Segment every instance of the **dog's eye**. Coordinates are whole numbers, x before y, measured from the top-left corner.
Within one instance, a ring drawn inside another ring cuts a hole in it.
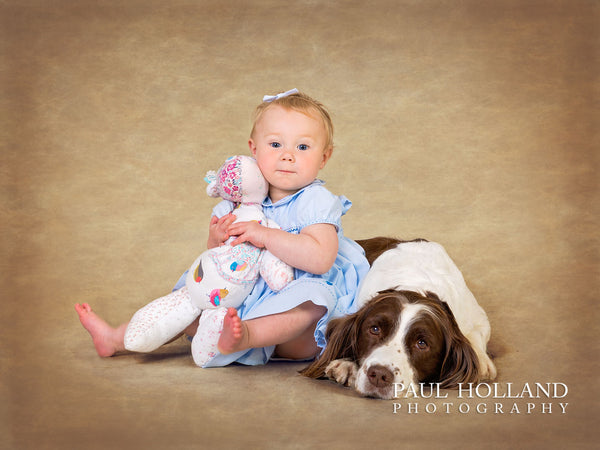
[[[424,339],[419,339],[416,343],[416,347],[421,350],[425,350],[429,347],[427,343]]]
[[[375,325],[370,327],[369,332],[373,335],[377,336],[380,335],[381,331],[380,327]]]

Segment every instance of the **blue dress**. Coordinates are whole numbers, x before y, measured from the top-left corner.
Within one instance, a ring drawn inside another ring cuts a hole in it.
[[[319,223],[333,224],[336,228],[339,242],[338,254],[331,269],[326,274],[316,275],[294,268],[294,280],[279,292],[272,291],[263,279],[259,278],[251,293],[237,310],[241,320],[246,320],[287,311],[307,301],[327,307],[327,313],[319,320],[315,332],[316,344],[323,349],[326,344],[325,333],[328,320],[351,313],[354,300],[360,282],[369,269],[363,249],[357,244],[343,235],[341,218],[351,206],[351,202],[343,196],[335,196],[326,189],[322,180],[315,180],[314,182],[297,192],[273,204],[268,196],[262,204],[266,218],[274,220],[285,232],[297,234],[305,227]],[[275,346],[263,348],[251,349],[227,355],[217,355],[203,367],[215,367],[224,366],[234,362],[249,365],[265,364],[274,352]],[[220,217],[232,211],[235,205],[227,201],[222,201],[213,209],[213,215]],[[180,279],[175,289],[182,283]]]

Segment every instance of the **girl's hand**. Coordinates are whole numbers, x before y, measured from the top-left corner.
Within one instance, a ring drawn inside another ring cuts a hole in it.
[[[239,222],[231,224],[228,228],[227,231],[230,236],[238,236],[229,244],[233,246],[240,244],[244,242],[248,242],[258,248],[264,248],[266,245],[267,235],[270,229],[262,225],[255,221],[247,221],[245,222]]]
[[[236,220],[236,216],[230,212],[229,214],[225,215],[220,218],[216,216],[212,216],[209,226],[209,235],[207,244],[207,248],[212,248],[217,247],[223,244],[230,236],[228,229],[232,223]]]

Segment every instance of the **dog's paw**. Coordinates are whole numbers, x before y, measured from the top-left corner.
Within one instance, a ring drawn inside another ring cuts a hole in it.
[[[346,359],[338,359],[329,363],[325,370],[326,376],[340,384],[347,386],[354,386],[358,369],[358,365],[353,361]]]
[[[481,380],[485,380],[492,381],[496,378],[497,374],[497,370],[494,363],[492,361],[486,354],[484,358],[480,359],[480,376]]]

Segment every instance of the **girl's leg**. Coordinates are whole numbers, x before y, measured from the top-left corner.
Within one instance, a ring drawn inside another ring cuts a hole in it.
[[[276,345],[274,353],[275,357],[291,359],[297,359],[302,360],[307,359],[311,359],[319,355],[322,349],[317,344],[315,340],[314,333],[319,319],[318,319],[300,335],[296,338],[284,343]]]
[[[99,356],[104,357],[113,356],[115,353],[125,351],[124,340],[124,336],[129,322],[125,323],[115,328],[112,327],[95,313],[87,303],[82,304],[76,304],[75,308],[79,316],[81,323],[91,336],[97,352]],[[196,334],[198,324],[198,320],[194,320],[183,332],[191,337]],[[174,339],[179,338],[177,335]]]
[[[235,309],[229,308],[223,322],[223,329],[218,342],[218,349],[223,355],[251,348],[266,347],[276,345],[276,354],[281,357],[296,359],[303,359],[315,356],[319,350],[313,337],[315,328],[318,321],[326,312],[326,308],[308,301],[286,312],[244,321],[240,319]]]
[[[136,312],[130,322],[123,324],[116,328],[112,327],[92,311],[91,307],[87,304],[76,304],[75,308],[82,324],[91,335],[98,354],[103,357],[111,356],[120,351],[127,350],[139,352],[150,352],[175,339],[184,331],[194,333],[197,326],[197,318],[200,311],[192,305],[186,288],[183,288],[168,295],[153,301]]]
[[[120,351],[125,351],[124,340],[125,332],[128,324],[125,323],[115,328],[112,327],[95,313],[87,303],[82,304],[76,304],[75,308],[82,324],[92,337],[94,345],[99,356],[104,357],[109,357]]]

